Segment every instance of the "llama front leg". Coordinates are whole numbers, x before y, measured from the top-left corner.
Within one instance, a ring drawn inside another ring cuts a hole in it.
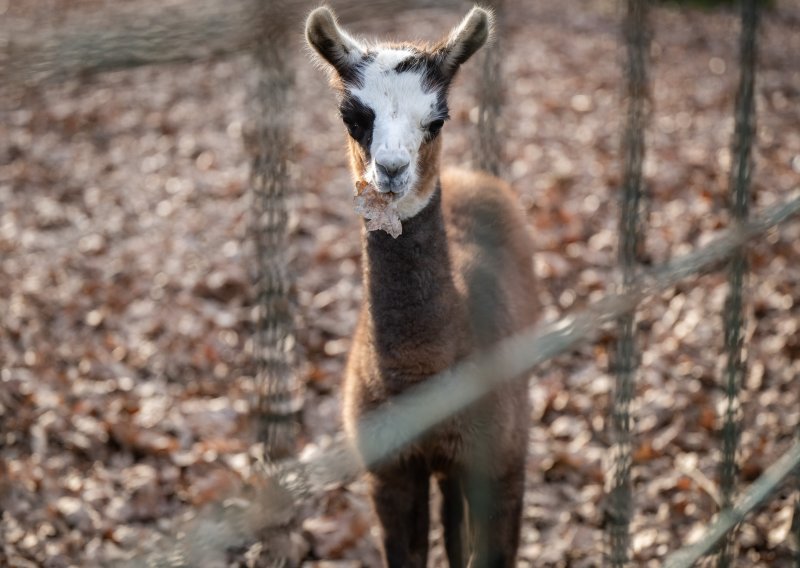
[[[452,474],[439,480],[439,487],[442,495],[441,518],[443,527],[445,548],[450,568],[465,568],[469,557],[469,537],[467,530],[463,485],[461,475]]]
[[[399,464],[390,464],[372,472],[370,479],[370,490],[373,503],[383,531],[383,556],[385,565],[391,568],[425,568],[427,563],[429,522],[429,472],[423,464],[410,460]]]
[[[520,466],[499,477],[490,477],[483,475],[470,475],[466,490],[473,541],[473,553],[469,564],[469,568],[510,568],[514,566],[519,540],[524,491],[524,468]]]

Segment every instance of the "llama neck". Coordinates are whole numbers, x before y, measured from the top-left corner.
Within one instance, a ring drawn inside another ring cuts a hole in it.
[[[383,365],[393,368],[413,367],[422,375],[438,371],[450,365],[453,361],[456,339],[452,330],[455,313],[456,292],[452,277],[444,222],[441,205],[441,191],[438,184],[428,204],[415,216],[403,222],[403,232],[396,240],[383,231],[364,232],[365,259],[364,268],[365,291],[369,307],[370,325],[378,355]]]

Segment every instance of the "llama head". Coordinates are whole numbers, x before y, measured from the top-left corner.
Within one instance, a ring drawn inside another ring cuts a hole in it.
[[[492,16],[486,10],[476,7],[441,41],[431,46],[413,44],[365,43],[356,39],[340,28],[332,11],[326,7],[319,7],[309,15],[306,25],[306,40],[332,71],[332,81],[339,95],[340,114],[348,132],[351,166],[357,179],[369,182],[381,192],[396,193],[396,202],[401,218],[410,218],[420,211],[429,200],[435,188],[441,147],[440,131],[448,117],[447,95],[450,84],[460,65],[466,61],[485,43],[491,32]]]

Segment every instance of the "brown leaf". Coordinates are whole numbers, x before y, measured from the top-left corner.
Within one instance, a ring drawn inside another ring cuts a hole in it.
[[[166,455],[177,450],[178,444],[176,439],[165,434],[151,430],[141,429],[130,423],[126,422],[119,422],[111,425],[111,433],[115,440],[122,445],[149,454],[162,455]]]
[[[367,187],[368,187],[369,183],[363,180],[359,180],[355,182],[356,196],[361,196],[364,191]]]
[[[650,461],[660,456],[661,452],[657,451],[650,440],[644,440],[633,453],[632,457],[635,463],[642,463]]]
[[[366,227],[368,231],[383,230],[396,239],[402,232],[402,224],[394,204],[393,195],[380,193],[374,187],[365,185],[361,186],[357,182],[356,186],[357,194],[354,199],[354,210],[368,220]]]
[[[188,490],[189,498],[192,504],[196,506],[201,506],[211,502],[218,501],[235,492],[241,486],[241,480],[235,473],[228,470],[216,469],[194,480]]]
[[[394,210],[388,208],[380,213],[376,218],[368,220],[366,227],[368,231],[383,230],[396,239],[402,232],[402,225],[398,216]]]
[[[678,490],[683,491],[687,491],[691,489],[692,483],[691,479],[685,476],[680,476],[676,481],[675,486]]]
[[[344,510],[336,514],[306,519],[303,523],[303,528],[309,536],[315,553],[322,558],[341,558],[343,554],[368,532],[369,528],[368,518],[353,510]]]

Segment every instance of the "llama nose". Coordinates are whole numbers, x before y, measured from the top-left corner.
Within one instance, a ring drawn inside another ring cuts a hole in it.
[[[377,170],[384,176],[389,179],[392,179],[403,173],[408,167],[409,163],[398,160],[390,160],[383,163],[376,162]]]

